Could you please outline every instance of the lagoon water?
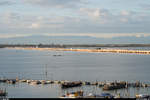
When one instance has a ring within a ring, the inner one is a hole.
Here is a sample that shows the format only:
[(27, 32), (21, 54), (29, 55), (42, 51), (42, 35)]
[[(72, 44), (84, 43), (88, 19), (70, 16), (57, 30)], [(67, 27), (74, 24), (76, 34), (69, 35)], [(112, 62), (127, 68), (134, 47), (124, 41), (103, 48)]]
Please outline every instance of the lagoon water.
[[(86, 52), (60, 51), (49, 51), (27, 50), (20, 50), (10, 49), (4, 48), (6, 49), (0, 49), (0, 77), (3, 78), (16, 78), (16, 77), (28, 79), (38, 79), (61, 80), (65, 80), (76, 81), (80, 80), (87, 81), (106, 81), (104, 80), (110, 81), (119, 80), (134, 81), (139, 80), (143, 82), (149, 82), (150, 80), (149, 78), (150, 74), (150, 55), (138, 54), (130, 54), (108, 53), (90, 53)], [(45, 98), (49, 98), (47, 97), (53, 98), (58, 97), (65, 91), (61, 89), (59, 85), (48, 85), (42, 86), (44, 85), (33, 86), (23, 83), (17, 83), (16, 85), (4, 84), (0, 84), (0, 86), (6, 88), (8, 92), (8, 97), (23, 98), (29, 97), (30, 98), (41, 98), (39, 97)], [(96, 90), (96, 92), (102, 92), (102, 90), (98, 87), (91, 86), (89, 87), (83, 87), (85, 86), (81, 87), (83, 90), (91, 91)], [(133, 97), (135, 93), (140, 92), (142, 93), (146, 91), (150, 92), (149, 90), (144, 90), (142, 89), (137, 91), (133, 89), (131, 89), (132, 95)], [(55, 55), (63, 55), (61, 56), (53, 56)], [(47, 77), (45, 73), (47, 69)], [(110, 91), (113, 92), (115, 91)]]

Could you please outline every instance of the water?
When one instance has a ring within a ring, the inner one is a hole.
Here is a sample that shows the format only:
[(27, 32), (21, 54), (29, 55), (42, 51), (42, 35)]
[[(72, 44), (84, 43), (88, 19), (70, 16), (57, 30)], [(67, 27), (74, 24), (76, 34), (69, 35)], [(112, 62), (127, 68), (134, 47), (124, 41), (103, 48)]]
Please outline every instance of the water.
[[(0, 49), (0, 77), (13, 78), (20, 77), (18, 78), (35, 79), (40, 79), (61, 80), (65, 80), (76, 81), (80, 80), (87, 81), (103, 81), (107, 80), (108, 81), (119, 80), (134, 81), (139, 80), (143, 82), (149, 82), (150, 80), (149, 81), (150, 66), (149, 68), (150, 55), (134, 54), (130, 54), (108, 53), (89, 53), (85, 52), (59, 51), (47, 51), (29, 50), (25, 50), (5, 49)], [(40, 85), (36, 86), (31, 86), (27, 84), (23, 84), (21, 83), (17, 85), (0, 84), (2, 87), (6, 87), (9, 93), (8, 94), (9, 97), (46, 97), (44, 98), (51, 97), (58, 97), (62, 94), (63, 90), (62, 91), (59, 85), (48, 85), (44, 86)], [(96, 92), (102, 92), (101, 88), (92, 86), (93, 87), (83, 87), (85, 86), (81, 87), (81, 88), (88, 91), (92, 90), (93, 92), (96, 88)], [(141, 89), (137, 91), (135, 89), (131, 89), (132, 95), (133, 97), (134, 93), (147, 91)], [(61, 56), (52, 56), (54, 55), (63, 55)], [(47, 69), (47, 75), (46, 77), (45, 73)], [(124, 90), (120, 91), (121, 92)]]

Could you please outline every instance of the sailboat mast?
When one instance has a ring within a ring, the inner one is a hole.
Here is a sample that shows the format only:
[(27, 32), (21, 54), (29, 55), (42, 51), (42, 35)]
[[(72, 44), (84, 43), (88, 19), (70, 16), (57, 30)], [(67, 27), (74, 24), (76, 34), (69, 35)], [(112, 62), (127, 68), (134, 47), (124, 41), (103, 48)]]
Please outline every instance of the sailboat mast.
[(45, 74), (47, 80), (47, 72), (48, 74), (47, 69), (47, 65), (46, 63), (45, 70)]

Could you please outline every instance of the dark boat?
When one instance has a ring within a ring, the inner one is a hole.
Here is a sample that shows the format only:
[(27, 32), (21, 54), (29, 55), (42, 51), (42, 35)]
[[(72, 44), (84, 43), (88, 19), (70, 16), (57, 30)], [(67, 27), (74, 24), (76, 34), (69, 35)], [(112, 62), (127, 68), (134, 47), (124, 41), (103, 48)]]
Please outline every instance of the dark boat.
[(103, 90), (113, 90), (117, 89), (126, 88), (126, 82), (122, 82), (116, 83), (118, 82), (114, 82), (108, 85), (104, 85)]
[(61, 86), (62, 88), (66, 88), (77, 87), (82, 85), (82, 82), (65, 82), (61, 84)]
[(8, 78), (7, 83), (14, 84), (16, 83), (16, 80), (14, 79), (9, 79)]
[(107, 98), (113, 98), (114, 96), (109, 93), (101, 93), (100, 97)]
[(6, 96), (7, 96), (7, 92), (3, 90), (0, 89), (0, 96), (3, 96), (1, 97)]

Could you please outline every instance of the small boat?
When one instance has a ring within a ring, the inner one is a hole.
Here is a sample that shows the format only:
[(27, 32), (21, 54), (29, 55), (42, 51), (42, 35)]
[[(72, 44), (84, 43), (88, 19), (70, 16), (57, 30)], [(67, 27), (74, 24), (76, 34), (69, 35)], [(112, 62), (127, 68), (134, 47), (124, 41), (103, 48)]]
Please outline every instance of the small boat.
[(114, 96), (109, 93), (101, 93), (100, 97), (107, 98), (114, 98)]
[(42, 83), (39, 81), (33, 81), (29, 83), (32, 85), (37, 85)]
[(21, 80), (18, 81), (20, 82), (27, 82), (27, 80), (23, 79)]
[(61, 55), (52, 55), (55, 56), (63, 56)]
[(6, 82), (8, 80), (4, 79), (0, 79), (0, 82)]
[(119, 92), (118, 94), (113, 97), (116, 98), (122, 98), (122, 95), (121, 97)]
[(82, 90), (80, 91), (73, 92), (69, 93), (65, 93), (67, 94), (61, 96), (60, 98), (83, 98), (83, 91)]
[(109, 84), (104, 85), (103, 90), (110, 90), (121, 89), (126, 87), (126, 83), (111, 83), (108, 85)]
[(62, 81), (55, 80), (54, 83), (56, 84), (60, 84), (61, 82)]
[(96, 98), (100, 97), (100, 95), (91, 93), (90, 93), (85, 97), (88, 98)]
[(7, 80), (7, 83), (11, 84), (15, 84), (16, 82), (16, 80), (14, 79), (9, 79), (11, 80)]
[(146, 94), (138, 94), (137, 93), (136, 98), (150, 98), (150, 95)]
[(86, 82), (83, 84), (87, 85), (91, 85), (91, 83), (90, 82)]
[(66, 88), (77, 87), (82, 85), (82, 82), (65, 82), (61, 84), (61, 86), (62, 88)]
[(0, 96), (7, 96), (7, 92), (3, 90), (0, 89)]
[(30, 83), (34, 80), (26, 80), (27, 83)]
[(89, 93), (87, 97), (86, 95), (86, 98), (114, 98), (114, 96), (109, 93), (105, 93), (97, 94)]

